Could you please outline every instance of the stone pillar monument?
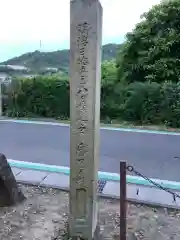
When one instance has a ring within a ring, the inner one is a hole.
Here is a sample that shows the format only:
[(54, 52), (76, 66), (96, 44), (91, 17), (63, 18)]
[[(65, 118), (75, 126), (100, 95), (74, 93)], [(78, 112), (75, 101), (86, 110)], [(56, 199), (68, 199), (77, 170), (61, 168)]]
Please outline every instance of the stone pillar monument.
[(100, 107), (101, 63), (102, 20), (102, 8), (99, 0), (71, 0), (70, 13), (70, 105), (71, 124), (70, 129), (70, 205), (69, 232), (71, 237), (79, 236), (88, 240), (93, 238), (97, 225), (97, 183), (98, 173), (99, 151), (100, 129)]

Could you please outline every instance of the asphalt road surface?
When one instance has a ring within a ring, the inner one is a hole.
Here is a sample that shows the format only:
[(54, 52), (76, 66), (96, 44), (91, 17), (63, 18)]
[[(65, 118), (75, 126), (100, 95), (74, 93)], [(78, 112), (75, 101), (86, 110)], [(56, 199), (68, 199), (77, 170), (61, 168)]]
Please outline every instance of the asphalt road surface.
[[(148, 133), (127, 132), (121, 131), (101, 130), (100, 161), (100, 165), (99, 170), (109, 172), (119, 173), (119, 164), (120, 160), (127, 160), (128, 163), (133, 165), (138, 171), (150, 177), (169, 180), (180, 181), (180, 154), (180, 136), (154, 134)], [(43, 125), (0, 122), (0, 152), (5, 154), (7, 158), (18, 160), (65, 166), (69, 166), (69, 127), (65, 127), (48, 125)]]

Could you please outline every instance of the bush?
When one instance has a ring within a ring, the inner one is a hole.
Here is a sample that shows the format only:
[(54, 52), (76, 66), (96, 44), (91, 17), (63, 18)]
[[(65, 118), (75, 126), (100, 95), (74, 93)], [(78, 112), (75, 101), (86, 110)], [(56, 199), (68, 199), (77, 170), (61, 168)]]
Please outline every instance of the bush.
[(136, 82), (137, 83), (133, 83), (126, 87), (126, 95), (124, 100), (123, 111), (123, 117), (125, 120), (134, 121), (142, 124), (143, 123), (158, 123), (160, 120), (160, 106), (162, 101), (161, 88), (159, 84), (155, 83), (149, 83), (151, 82), (146, 83)]
[(162, 121), (165, 125), (172, 127), (180, 127), (180, 83), (176, 84), (169, 82), (165, 82), (162, 86), (162, 90), (161, 88), (162, 94), (162, 107), (161, 111)]
[(69, 83), (67, 80), (63, 80), (51, 77), (38, 77), (31, 79), (19, 79), (15, 88), (11, 87), (8, 93), (8, 107), (6, 111), (7, 115), (15, 117), (29, 117), (36, 116), (58, 118), (69, 118)]
[[(110, 120), (115, 119), (119, 119), (138, 123), (139, 124), (165, 124), (172, 127), (180, 127), (180, 83), (165, 82), (164, 84), (159, 84), (155, 82), (136, 82), (129, 85), (115, 84), (111, 81), (107, 81), (101, 84), (101, 118)], [(12, 83), (5, 91), (7, 96), (5, 114), (12, 117), (45, 117), (67, 119), (69, 118), (69, 82), (63, 78), (63, 80), (51, 77), (39, 77), (32, 79), (22, 79)]]

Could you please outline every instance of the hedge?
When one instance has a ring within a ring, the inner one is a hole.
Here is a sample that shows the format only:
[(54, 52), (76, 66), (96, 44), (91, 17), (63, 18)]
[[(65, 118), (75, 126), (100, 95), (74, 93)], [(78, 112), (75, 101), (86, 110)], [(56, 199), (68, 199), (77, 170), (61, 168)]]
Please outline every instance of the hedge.
[[(136, 82), (129, 85), (115, 84), (110, 81), (102, 84), (101, 89), (101, 119), (117, 119), (129, 121), (140, 124), (164, 124), (173, 127), (180, 127), (180, 83), (175, 83), (167, 82), (160, 84), (153, 82)], [(69, 82), (64, 79), (59, 79), (51, 77), (38, 77), (31, 79), (21, 79), (14, 81), (10, 86), (2, 88), (4, 93), (7, 97), (3, 102), (4, 110), (4, 114), (13, 117), (45, 117), (63, 119), (69, 119)]]
[(50, 77), (36, 77), (38, 78), (26, 79), (20, 79), (16, 82), (15, 86), (9, 86), (5, 93), (8, 97), (6, 101), (4, 101), (4, 111), (6, 115), (13, 117), (36, 117), (36, 116), (40, 117), (63, 118), (69, 118), (69, 85), (68, 81)]

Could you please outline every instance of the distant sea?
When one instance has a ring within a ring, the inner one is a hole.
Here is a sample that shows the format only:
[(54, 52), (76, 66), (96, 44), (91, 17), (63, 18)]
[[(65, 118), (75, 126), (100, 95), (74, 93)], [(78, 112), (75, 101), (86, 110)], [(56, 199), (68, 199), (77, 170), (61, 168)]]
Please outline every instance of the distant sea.
[[(53, 42), (47, 42), (42, 40), (40, 45), (40, 41), (38, 42), (19, 42), (14, 43), (9, 41), (10, 42), (0, 42), (0, 62), (2, 62), (12, 58), (17, 57), (23, 54), (28, 52), (32, 52), (36, 50), (38, 50), (46, 52), (60, 50), (69, 48), (69, 40), (65, 42), (59, 42), (61, 43)], [(103, 44), (111, 43), (115, 43), (119, 44), (123, 42), (124, 41), (124, 37), (121, 37), (117, 38), (107, 38), (103, 40)]]

